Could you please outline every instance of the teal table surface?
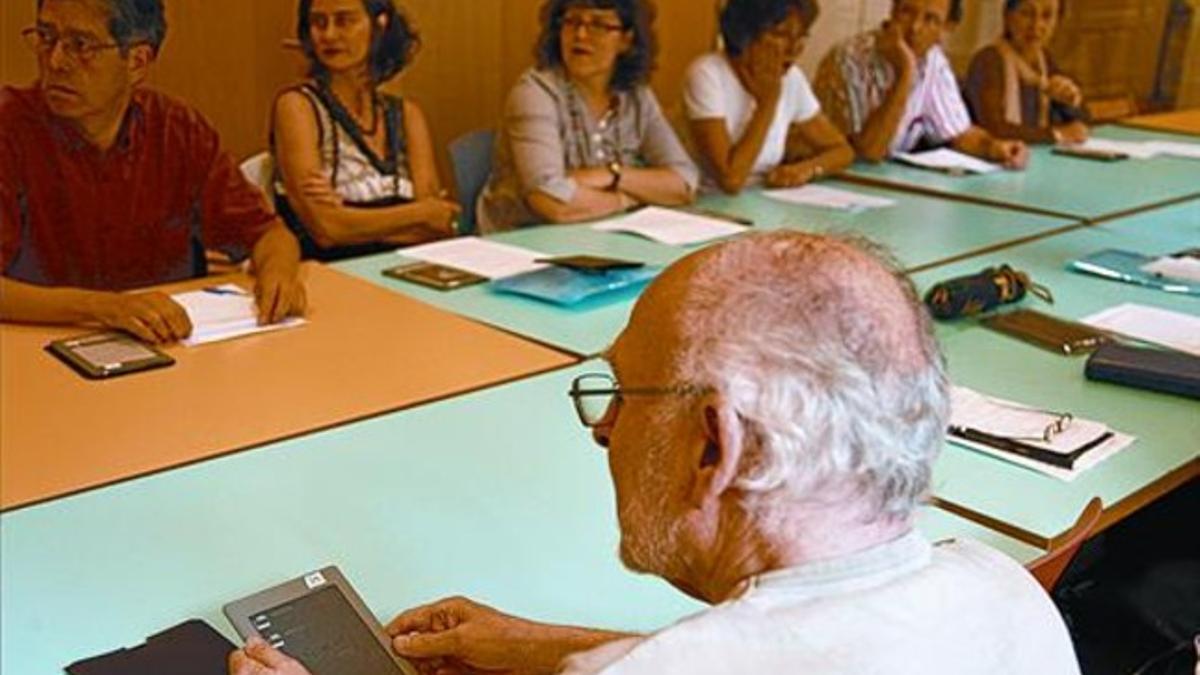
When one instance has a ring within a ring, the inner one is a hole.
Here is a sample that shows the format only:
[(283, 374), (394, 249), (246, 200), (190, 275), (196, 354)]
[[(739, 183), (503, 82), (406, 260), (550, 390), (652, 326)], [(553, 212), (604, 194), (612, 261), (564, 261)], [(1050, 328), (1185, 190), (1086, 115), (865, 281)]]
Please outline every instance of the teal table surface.
[[(873, 188), (837, 183), (833, 185), (897, 200), (893, 208), (854, 213), (790, 205), (750, 192), (737, 197), (714, 196), (703, 199), (701, 206), (752, 219), (758, 229), (789, 229), (860, 234), (888, 247), (907, 268), (923, 267), (1013, 241), (1073, 226), (1072, 221)], [(403, 261), (398, 255), (385, 254), (339, 263), (337, 268), (451, 311), (582, 356), (592, 356), (604, 350), (624, 325), (640, 289), (615, 293), (568, 308), (519, 297), (498, 294), (483, 285), (443, 292), (384, 277), (381, 271)], [(532, 227), (492, 237), (496, 240), (552, 255), (587, 254), (631, 259), (664, 266), (700, 247), (671, 247), (626, 234), (598, 232), (585, 225)]]
[[(1049, 146), (1031, 148), (1031, 162), (1025, 171), (956, 177), (890, 162), (875, 165), (859, 162), (848, 171), (851, 176), (922, 191), (929, 191), (979, 201), (1033, 209), (1081, 219), (1094, 220), (1106, 216), (1200, 194), (1200, 160), (1165, 157), (1143, 160), (1129, 160), (1109, 163), (1052, 155)], [(1094, 130), (1097, 137), (1119, 140), (1167, 140), (1196, 142), (1196, 138), (1118, 127), (1101, 127)]]
[[(1, 515), (0, 672), (24, 675), (60, 675), (63, 667), (77, 659), (140, 643), (146, 636), (191, 617), (202, 618), (231, 638), (235, 636), (220, 612), (226, 602), (330, 563), (339, 565), (375, 613), (385, 621), (404, 608), (451, 594), (464, 594), (519, 614), (546, 620), (633, 630), (655, 629), (701, 607), (659, 580), (623, 570), (616, 555), (618, 536), (605, 456), (577, 423), (565, 392), (573, 375), (602, 366), (594, 362), (509, 385)], [(920, 528), (931, 538), (970, 537), (983, 540), (1025, 563), (1039, 551), (950, 514), (930, 509), (919, 515)]]
[[(938, 332), (954, 382), (998, 397), (1105, 422), (1116, 429), (1139, 437), (1135, 444), (1067, 483), (989, 456), (948, 445), (935, 470), (934, 491), (938, 497), (1048, 539), (1068, 529), (1091, 496), (1100, 496), (1108, 509), (1125, 501), (1123, 509), (1135, 508), (1152, 495), (1136, 495), (1177, 470), (1188, 471), (1200, 456), (1200, 401), (1086, 380), (1084, 374), (1085, 357), (1059, 356), (989, 330), (969, 321), (939, 324)], [(1148, 254), (1164, 254), (1200, 245), (1200, 200), (1082, 229), (915, 276), (921, 291), (942, 279), (976, 272), (988, 265), (1009, 263), (1051, 288), (1057, 301), (1052, 307), (1030, 298), (1023, 305), (1067, 319), (1077, 319), (1127, 301), (1200, 316), (1200, 298), (1172, 294), (1066, 271), (1067, 262), (1105, 248), (1127, 249)]]

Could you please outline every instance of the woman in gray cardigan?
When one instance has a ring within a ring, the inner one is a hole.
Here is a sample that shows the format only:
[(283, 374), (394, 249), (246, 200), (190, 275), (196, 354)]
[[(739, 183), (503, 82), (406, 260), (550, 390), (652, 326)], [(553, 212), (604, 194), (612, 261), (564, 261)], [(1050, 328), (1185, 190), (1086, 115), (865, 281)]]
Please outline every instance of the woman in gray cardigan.
[(646, 82), (654, 64), (653, 10), (642, 0), (547, 0), (542, 9), (542, 31), (537, 50), (538, 66), (524, 73), (509, 95), (496, 147), (492, 176), (478, 203), (478, 220), (483, 233), (508, 230), (530, 224), (579, 222), (620, 212), (638, 204), (679, 205), (691, 202), (698, 182), (698, 172), (667, 120)]

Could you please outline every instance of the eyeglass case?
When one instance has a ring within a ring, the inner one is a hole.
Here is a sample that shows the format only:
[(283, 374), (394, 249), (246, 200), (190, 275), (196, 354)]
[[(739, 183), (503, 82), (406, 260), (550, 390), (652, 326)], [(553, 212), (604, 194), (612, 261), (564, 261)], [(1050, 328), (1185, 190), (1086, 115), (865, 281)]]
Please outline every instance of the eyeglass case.
[(1200, 399), (1200, 357), (1184, 353), (1134, 347), (1111, 343), (1101, 347), (1090, 356), (1086, 365), (1085, 374), (1088, 379), (1162, 392)]

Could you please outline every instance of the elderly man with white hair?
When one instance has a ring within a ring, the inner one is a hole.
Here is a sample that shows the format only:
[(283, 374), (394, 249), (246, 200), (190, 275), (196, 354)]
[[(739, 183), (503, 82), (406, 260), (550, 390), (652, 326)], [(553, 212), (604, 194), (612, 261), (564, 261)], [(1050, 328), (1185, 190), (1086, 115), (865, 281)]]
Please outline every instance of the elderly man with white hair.
[[(571, 391), (580, 417), (607, 452), (615, 488), (623, 561), (633, 570), (654, 574), (713, 607), (647, 636), (542, 624), (513, 617), (459, 597), (404, 612), (388, 626), (395, 650), (429, 673), (702, 674), (706, 673), (1070, 675), (1080, 672), (1065, 626), (1046, 594), (1019, 564), (977, 542), (955, 541), (933, 545), (914, 529), (913, 511), (925, 495), (948, 416), (947, 380), (928, 319), (909, 282), (866, 242), (789, 232), (745, 237), (698, 252), (673, 265), (646, 291), (608, 355), (613, 373), (578, 377)], [(237, 675), (303, 673), (301, 666), (256, 641), (230, 660)]]

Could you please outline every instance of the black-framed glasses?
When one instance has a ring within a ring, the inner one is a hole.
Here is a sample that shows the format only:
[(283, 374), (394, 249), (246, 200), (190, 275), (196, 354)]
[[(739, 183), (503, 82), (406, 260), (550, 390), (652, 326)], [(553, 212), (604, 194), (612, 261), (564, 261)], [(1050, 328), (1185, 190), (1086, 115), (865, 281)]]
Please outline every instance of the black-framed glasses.
[(57, 31), (45, 26), (33, 26), (23, 30), (21, 34), (29, 48), (39, 55), (47, 55), (53, 52), (55, 46), (61, 45), (65, 55), (75, 62), (83, 65), (94, 59), (99, 52), (110, 49), (116, 49), (123, 46), (116, 42), (104, 43), (92, 37), (85, 35), (75, 34), (59, 35)]
[(561, 21), (561, 29), (569, 31), (574, 31), (582, 27), (587, 35), (595, 37), (610, 33), (620, 32), (626, 29), (622, 23), (614, 23), (595, 18), (586, 18), (575, 16), (566, 16)]
[(568, 394), (572, 399), (581, 424), (588, 428), (595, 428), (606, 420), (613, 405), (618, 404), (622, 398), (629, 396), (684, 396), (707, 392), (708, 388), (691, 385), (680, 385), (668, 387), (646, 387), (630, 388), (622, 387), (612, 375), (600, 373), (587, 373), (574, 378)]

